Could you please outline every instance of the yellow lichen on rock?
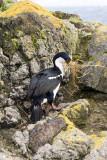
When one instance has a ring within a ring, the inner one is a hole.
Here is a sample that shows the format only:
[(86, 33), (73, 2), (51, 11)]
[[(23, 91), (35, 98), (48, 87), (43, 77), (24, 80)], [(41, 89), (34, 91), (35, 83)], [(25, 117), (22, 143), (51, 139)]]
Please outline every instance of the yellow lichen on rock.
[(96, 63), (95, 68), (98, 68), (96, 67), (101, 66), (101, 64), (100, 60)]
[[(57, 28), (61, 28), (63, 24), (62, 22), (63, 21), (55, 17), (50, 13), (52, 12), (50, 12), (46, 9), (45, 9), (37, 4), (31, 1), (21, 1), (16, 3), (7, 10), (6, 11), (1, 13), (0, 16), (1, 17), (12, 17), (24, 12), (34, 12), (38, 14), (38, 15), (42, 15), (46, 17), (50, 17), (49, 18), (52, 22), (55, 27)], [(63, 35), (63, 31), (64, 31), (63, 29), (62, 33)]]
[(107, 35), (106, 34), (107, 30), (107, 26), (101, 26), (97, 28), (96, 35), (98, 35), (100, 36), (95, 39), (98, 43), (101, 43), (102, 39), (103, 41), (107, 40)]
[(96, 135), (90, 135), (89, 138), (92, 138), (93, 146), (91, 149), (91, 151), (92, 151), (97, 148), (98, 149), (99, 148), (101, 144), (103, 144), (106, 138), (106, 134), (105, 136), (104, 131), (102, 131), (100, 135), (100, 137), (99, 137)]

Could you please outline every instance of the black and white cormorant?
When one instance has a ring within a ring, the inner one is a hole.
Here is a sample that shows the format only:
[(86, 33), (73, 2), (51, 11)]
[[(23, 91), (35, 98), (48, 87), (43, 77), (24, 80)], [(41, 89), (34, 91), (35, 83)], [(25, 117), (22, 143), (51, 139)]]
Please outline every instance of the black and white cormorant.
[(31, 120), (34, 122), (38, 121), (42, 118), (43, 112), (43, 106), (41, 106), (45, 103), (49, 103), (51, 106), (53, 110), (58, 110), (64, 107), (65, 106), (61, 106), (55, 107), (55, 104), (54, 106), (53, 102), (60, 86), (63, 76), (64, 72), (63, 69), (63, 65), (65, 62), (69, 64), (71, 61), (70, 57), (64, 52), (59, 52), (54, 56), (53, 61), (54, 67), (49, 68), (42, 71), (41, 71), (34, 76), (30, 83), (28, 94), (28, 98), (31, 99), (33, 99), (33, 104), (32, 109)]

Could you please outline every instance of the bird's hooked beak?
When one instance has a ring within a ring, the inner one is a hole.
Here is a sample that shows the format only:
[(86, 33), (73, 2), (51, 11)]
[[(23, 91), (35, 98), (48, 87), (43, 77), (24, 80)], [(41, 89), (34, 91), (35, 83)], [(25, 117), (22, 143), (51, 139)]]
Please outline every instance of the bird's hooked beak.
[(67, 64), (72, 65), (72, 61), (70, 59), (69, 61), (65, 61)]

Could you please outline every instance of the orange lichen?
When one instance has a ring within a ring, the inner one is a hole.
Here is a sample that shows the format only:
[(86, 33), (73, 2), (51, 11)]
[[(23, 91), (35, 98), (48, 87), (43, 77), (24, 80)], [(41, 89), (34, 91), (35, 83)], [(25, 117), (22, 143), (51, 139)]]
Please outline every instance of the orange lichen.
[[(16, 3), (7, 10), (6, 11), (1, 13), (0, 16), (1, 17), (12, 17), (24, 12), (34, 12), (38, 14), (38, 15), (42, 15), (46, 17), (50, 17), (49, 18), (52, 22), (55, 27), (58, 28), (62, 28), (60, 27), (64, 28), (64, 26), (62, 22), (63, 21), (55, 17), (50, 13), (52, 12), (50, 12), (46, 9), (45, 9), (37, 4), (31, 1), (21, 1)], [(64, 29), (62, 29), (62, 34), (64, 34)]]

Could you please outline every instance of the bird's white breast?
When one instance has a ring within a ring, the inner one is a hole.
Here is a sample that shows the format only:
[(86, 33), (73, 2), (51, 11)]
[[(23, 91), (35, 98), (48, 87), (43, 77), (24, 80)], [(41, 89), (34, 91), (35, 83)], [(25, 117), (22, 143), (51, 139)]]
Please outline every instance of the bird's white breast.
[(53, 92), (54, 94), (54, 99), (59, 89), (60, 85), (59, 83), (58, 85)]

